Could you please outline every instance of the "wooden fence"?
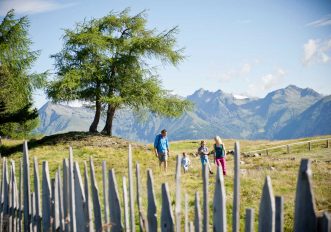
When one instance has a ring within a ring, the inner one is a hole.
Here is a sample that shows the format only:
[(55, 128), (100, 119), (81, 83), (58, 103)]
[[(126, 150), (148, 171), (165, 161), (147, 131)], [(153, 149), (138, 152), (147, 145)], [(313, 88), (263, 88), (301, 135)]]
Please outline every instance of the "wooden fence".
[(264, 153), (267, 155), (269, 155), (270, 151), (273, 150), (280, 149), (284, 149), (288, 155), (291, 151), (291, 147), (292, 148), (295, 146), (306, 146), (306, 149), (309, 151), (313, 150), (312, 149), (312, 144), (315, 143), (321, 142), (325, 142), (325, 148), (330, 148), (330, 142), (331, 138), (324, 138), (322, 139), (318, 139), (306, 141), (304, 141), (293, 143), (282, 145), (256, 150), (244, 152), (244, 154), (248, 155), (252, 154), (257, 153), (261, 154)]
[[(11, 160), (9, 166), (7, 159), (3, 157), (1, 186), (0, 225), (1, 231), (29, 231), (33, 232), (44, 231), (71, 231), (75, 232), (110, 231), (165, 231), (205, 232), (209, 230), (212, 224), (213, 231), (227, 231), (226, 191), (222, 171), (218, 168), (215, 180), (215, 189), (213, 195), (213, 211), (209, 212), (210, 204), (209, 199), (209, 173), (206, 166), (203, 171), (203, 182), (202, 211), (200, 204), (200, 195), (196, 191), (194, 209), (190, 209), (186, 193), (184, 197), (184, 210), (182, 210), (181, 198), (183, 194), (180, 187), (181, 176), (180, 157), (177, 157), (176, 176), (175, 211), (172, 207), (168, 184), (162, 184), (162, 196), (161, 215), (157, 216), (157, 209), (152, 170), (147, 170), (147, 196), (141, 196), (141, 176), (139, 164), (136, 165), (136, 190), (134, 185), (131, 146), (129, 146), (128, 157), (128, 180), (123, 176), (123, 201), (121, 205), (117, 180), (114, 169), (106, 171), (106, 163), (102, 162), (102, 170), (103, 202), (101, 202), (92, 158), (90, 158), (88, 172), (88, 165), (84, 161), (84, 175), (81, 175), (79, 165), (73, 158), (73, 150), (69, 148), (69, 159), (64, 159), (62, 169), (58, 169), (54, 177), (50, 179), (48, 161), (42, 161), (42, 173), (41, 192), (37, 158), (33, 159), (34, 193), (30, 188), (30, 167), (27, 141), (23, 146), (23, 158), (19, 166), (20, 172), (18, 181), (15, 174), (15, 163)], [(310, 161), (303, 158), (299, 169), (295, 203), (294, 222), (294, 231), (298, 232), (313, 231), (330, 231), (331, 222), (329, 213), (325, 212), (321, 215), (317, 215), (312, 187)], [(274, 196), (270, 177), (266, 177), (262, 193), (258, 218), (258, 231), (278, 232), (283, 231), (283, 197)], [(239, 215), (240, 203), (240, 155), (239, 142), (235, 144), (234, 165), (234, 185), (232, 219), (232, 231), (240, 231)], [(254, 210), (249, 208), (246, 210), (245, 225), (245, 231), (250, 232), (254, 231)], [(145, 212), (141, 204), (142, 197), (147, 197), (147, 211)], [(190, 220), (188, 216), (188, 210), (194, 210), (194, 221)], [(139, 209), (136, 214), (133, 209)], [(104, 209), (102, 215), (101, 204)], [(208, 220), (212, 218), (212, 222)]]

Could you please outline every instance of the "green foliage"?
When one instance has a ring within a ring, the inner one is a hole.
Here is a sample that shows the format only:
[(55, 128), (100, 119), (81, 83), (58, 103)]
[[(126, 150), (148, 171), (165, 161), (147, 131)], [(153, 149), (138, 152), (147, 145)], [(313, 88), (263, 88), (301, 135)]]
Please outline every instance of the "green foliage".
[(147, 29), (147, 19), (144, 11), (134, 16), (129, 16), (129, 10), (127, 9), (119, 13), (111, 12), (106, 16), (77, 24), (74, 30), (66, 29), (64, 37), (64, 47), (60, 52), (52, 56), (56, 60), (57, 77), (49, 83), (47, 92), (49, 97), (56, 101), (83, 100), (89, 102), (101, 102), (104, 106), (108, 106), (113, 112), (117, 109), (124, 106), (138, 110), (142, 108), (165, 116), (176, 117), (180, 115), (191, 107), (191, 103), (185, 100), (170, 95), (169, 91), (163, 89), (161, 83), (148, 61), (158, 60), (165, 64), (178, 65), (184, 58), (182, 49), (176, 49), (176, 35), (178, 31), (177, 27), (159, 33), (156, 29)]
[(18, 134), (26, 134), (38, 125), (36, 119), (38, 116), (35, 109), (31, 109), (32, 103), (32, 91), (37, 88), (41, 88), (45, 83), (47, 73), (38, 74), (29, 72), (34, 62), (37, 58), (39, 54), (39, 51), (31, 51), (30, 47), (32, 43), (28, 35), (29, 22), (27, 17), (16, 19), (14, 14), (14, 10), (10, 10), (2, 20), (0, 24), (0, 97), (1, 101), (0, 120), (0, 134), (4, 134), (12, 136)]

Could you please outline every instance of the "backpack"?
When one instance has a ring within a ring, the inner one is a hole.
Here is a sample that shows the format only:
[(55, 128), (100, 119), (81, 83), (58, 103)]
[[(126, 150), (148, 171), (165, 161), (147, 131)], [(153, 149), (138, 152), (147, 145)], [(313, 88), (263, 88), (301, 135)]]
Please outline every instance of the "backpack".
[(217, 147), (215, 143), (214, 146), (215, 154), (216, 158), (222, 158), (226, 155), (225, 154), (224, 148), (222, 144), (220, 144), (220, 147)]

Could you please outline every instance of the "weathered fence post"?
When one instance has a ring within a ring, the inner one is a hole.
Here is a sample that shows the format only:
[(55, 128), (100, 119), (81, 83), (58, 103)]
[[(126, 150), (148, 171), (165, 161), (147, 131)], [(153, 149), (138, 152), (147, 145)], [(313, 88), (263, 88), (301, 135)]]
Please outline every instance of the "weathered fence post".
[(23, 231), (22, 224), (22, 219), (23, 213), (22, 214), (23, 206), (23, 175), (23, 161), (21, 157), (20, 162), (20, 171), (19, 188), (19, 200), (18, 198), (19, 203), (18, 220), (18, 231)]
[(245, 232), (254, 232), (254, 209), (252, 208), (248, 208), (246, 209), (245, 224)]
[(58, 171), (56, 173), (56, 177), (58, 181), (57, 183), (56, 190), (58, 195), (59, 203), (59, 215), (60, 231), (64, 231), (65, 229), (64, 220), (63, 203), (63, 198), (62, 185), (60, 171), (61, 173), (60, 167), (58, 167)]
[(168, 185), (167, 183), (163, 183), (162, 186), (162, 201), (161, 220), (161, 232), (173, 232), (175, 231), (174, 227), (174, 220), (173, 213), (171, 207), (170, 197), (169, 194)]
[(95, 231), (98, 232), (102, 231), (102, 227), (101, 210), (100, 202), (99, 197), (99, 191), (97, 186), (95, 174), (94, 165), (92, 157), (90, 157), (90, 168), (92, 192), (93, 205), (94, 217), (95, 227)]
[(283, 210), (284, 198), (281, 196), (276, 196), (275, 199), (275, 232), (283, 232), (284, 222), (284, 214)]
[(59, 182), (59, 178), (56, 171), (54, 182), (52, 182), (52, 197), (53, 213), (52, 211), (53, 219), (53, 231), (58, 231), (60, 227), (60, 213), (59, 215), (60, 204), (58, 188)]
[(235, 141), (234, 158), (234, 183), (233, 202), (232, 222), (232, 228), (233, 232), (239, 232), (240, 230), (239, 226), (240, 226), (240, 200), (240, 145), (238, 141), (236, 143)]
[(184, 197), (185, 205), (185, 213), (184, 217), (185, 215), (184, 222), (185, 220), (184, 227), (184, 232), (189, 232), (189, 227), (188, 212), (188, 196), (186, 192), (185, 194), (185, 199)]
[(132, 151), (131, 144), (129, 144), (128, 159), (128, 170), (129, 188), (129, 199), (130, 217), (130, 227), (131, 231), (135, 231), (135, 224), (134, 207), (134, 194), (133, 183), (132, 166)]
[(150, 232), (157, 231), (157, 210), (155, 197), (154, 188), (152, 169), (148, 169), (147, 172), (147, 189), (148, 203), (148, 207), (147, 211), (148, 211), (147, 215), (148, 223), (149, 230)]
[(176, 195), (175, 208), (176, 226), (176, 231), (179, 232), (181, 229), (181, 185), (180, 181), (181, 175), (181, 156), (177, 155), (176, 161), (177, 159), (176, 166)]
[(52, 199), (51, 192), (51, 186), (49, 174), (48, 162), (47, 161), (43, 161), (42, 180), (42, 217), (43, 231), (48, 232), (50, 232), (52, 228), (51, 227), (51, 197)]
[(36, 210), (35, 193), (33, 192), (31, 192), (31, 197), (30, 195), (31, 203), (31, 217), (32, 231), (35, 232), (37, 231), (37, 225), (36, 214)]
[(38, 162), (36, 157), (34, 157), (34, 194), (35, 198), (34, 202), (35, 202), (36, 217), (35, 219), (37, 231), (40, 232), (41, 230), (41, 218), (40, 201), (40, 184), (39, 173)]
[(69, 182), (68, 180), (69, 186), (69, 190), (70, 216), (70, 230), (71, 232), (75, 232), (77, 231), (76, 226), (76, 220), (75, 201), (75, 197), (74, 178), (74, 166), (72, 146), (69, 149)]
[(109, 205), (108, 198), (108, 189), (107, 172), (107, 168), (106, 161), (102, 161), (102, 175), (103, 187), (103, 191), (104, 209), (104, 219), (105, 231), (108, 232), (110, 231), (109, 222), (109, 209), (107, 206)]
[(63, 208), (64, 218), (65, 232), (69, 232), (70, 228), (70, 214), (69, 209), (70, 211), (69, 202), (69, 170), (68, 161), (67, 159), (63, 159)]
[(29, 216), (31, 212), (30, 207), (31, 206), (30, 201), (30, 176), (29, 161), (28, 146), (27, 141), (24, 141), (23, 148), (23, 184), (24, 192), (23, 190), (24, 204), (23, 202), (24, 208), (23, 206), (24, 212), (24, 230), (25, 232), (29, 232), (30, 230), (30, 218)]
[(196, 192), (195, 195), (195, 215), (194, 224), (195, 232), (200, 232), (201, 230), (201, 212), (199, 196), (199, 192)]
[(194, 232), (195, 231), (193, 222), (191, 220), (189, 223), (189, 232)]
[(217, 167), (217, 171), (215, 185), (214, 197), (213, 208), (213, 231), (216, 232), (223, 232), (227, 231), (226, 212), (226, 195), (225, 191), (223, 174), (220, 168), (221, 167)]
[(123, 196), (124, 212), (124, 231), (129, 232), (130, 230), (129, 220), (128, 203), (127, 189), (126, 178), (124, 175), (122, 179), (123, 181), (123, 185), (122, 183), (123, 189)]
[(319, 218), (318, 216), (318, 232), (330, 232), (331, 230), (331, 214), (325, 211)]
[(10, 179), (9, 186), (9, 226), (10, 230), (8, 231), (16, 231), (16, 220), (17, 202), (17, 187), (15, 173), (15, 165), (14, 161), (11, 161)]
[(308, 142), (308, 150), (311, 151), (311, 142)]
[(209, 226), (209, 194), (208, 190), (209, 184), (209, 175), (208, 164), (205, 164), (203, 167), (203, 216), (202, 231), (204, 232), (208, 232)]
[(121, 218), (121, 209), (119, 197), (118, 188), (117, 182), (114, 169), (110, 169), (112, 170), (109, 170), (109, 179), (108, 177), (109, 183), (109, 209), (110, 215), (111, 231), (114, 232), (122, 232), (123, 228)]
[(85, 214), (87, 222), (87, 227), (88, 227), (87, 231), (89, 232), (93, 232), (94, 227), (93, 229), (92, 212), (92, 208), (90, 196), (90, 187), (89, 183), (88, 170), (86, 161), (84, 161), (84, 187), (86, 203), (86, 207), (84, 207)]
[(326, 148), (329, 148), (329, 139), (326, 139)]
[(312, 187), (310, 160), (306, 159), (302, 159), (300, 165), (297, 184), (295, 205), (294, 226), (294, 231), (296, 232), (315, 231), (317, 227), (316, 207)]
[(271, 180), (269, 176), (267, 176), (263, 187), (259, 210), (259, 216), (258, 231), (261, 232), (274, 232), (275, 230), (275, 199), (273, 193), (272, 187)]
[(141, 185), (140, 168), (138, 161), (136, 164), (136, 183), (137, 189), (136, 193), (137, 197), (137, 201), (139, 217), (139, 221), (140, 231), (148, 231), (148, 222), (147, 222), (143, 212), (141, 198)]
[(87, 217), (85, 209), (86, 205), (86, 201), (84, 191), (82, 180), (79, 167), (78, 162), (74, 162), (74, 179), (75, 197), (75, 201), (76, 221), (76, 228), (78, 232), (83, 232), (87, 231), (87, 226), (88, 224), (86, 220)]
[(8, 212), (8, 208), (9, 204), (8, 200), (9, 196), (8, 190), (9, 190), (8, 176), (8, 172), (7, 159), (3, 157), (2, 179), (1, 196), (1, 220), (0, 229), (6, 231), (8, 227), (8, 223), (6, 223), (5, 217), (7, 216)]

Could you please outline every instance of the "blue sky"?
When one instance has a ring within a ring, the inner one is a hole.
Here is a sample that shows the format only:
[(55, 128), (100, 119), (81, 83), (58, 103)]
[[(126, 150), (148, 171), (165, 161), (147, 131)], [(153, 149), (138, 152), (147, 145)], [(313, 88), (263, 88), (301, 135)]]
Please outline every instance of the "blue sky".
[[(54, 73), (53, 61), (49, 56), (61, 50), (62, 42), (63, 28), (73, 28), (75, 23), (87, 19), (102, 17), (112, 10), (117, 11), (130, 7), (133, 15), (145, 9), (148, 10), (149, 27), (161, 30), (168, 29), (174, 26), (179, 26), (178, 43), (179, 47), (185, 47), (186, 60), (177, 67), (164, 66), (156, 62), (164, 87), (182, 96), (186, 96), (201, 88), (207, 89), (212, 91), (221, 89), (226, 92), (242, 95), (263, 97), (267, 92), (293, 84), (303, 87), (310, 87), (323, 94), (331, 94), (331, 1), (312, 0), (308, 1), (276, 0), (272, 1), (258, 0), (243, 1), (207, 0), (203, 1), (187, 0), (137, 0), (133, 1), (123, 0), (89, 1), (67, 0), (58, 1), (52, 0), (0, 0), (0, 10), (1, 18), (9, 9), (14, 8), (19, 16), (28, 15), (31, 23), (30, 34), (33, 43), (33, 49), (41, 50), (41, 54), (33, 69), (35, 71), (42, 71), (49, 70)], [(34, 93), (35, 104), (38, 108), (48, 100), (41, 91)]]

